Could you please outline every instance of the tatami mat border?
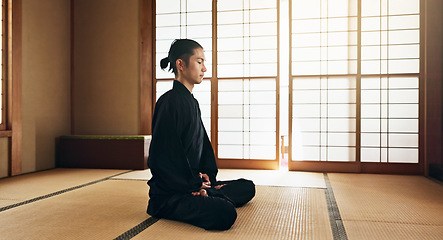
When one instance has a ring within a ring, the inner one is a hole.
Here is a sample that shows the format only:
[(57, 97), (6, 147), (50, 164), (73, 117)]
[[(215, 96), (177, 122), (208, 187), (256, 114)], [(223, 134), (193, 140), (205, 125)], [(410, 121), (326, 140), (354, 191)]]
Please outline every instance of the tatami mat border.
[(105, 181), (117, 176), (133, 171), (134, 170), (131, 170), (120, 173), (101, 179), (87, 183), (73, 187), (62, 190), (52, 193), (34, 198), (24, 201), (10, 205), (3, 207), (0, 208), (0, 212), (1, 212), (17, 207), (32, 203), (41, 200), (45, 199), (62, 194), (68, 192), (78, 189), (95, 184), (101, 182)]
[(334, 240), (348, 240), (347, 236), (337, 203), (335, 198), (331, 184), (327, 173), (323, 173), (325, 180), (325, 181), (327, 188), (325, 189), (325, 193), (328, 209), (330, 220), (332, 233), (333, 233)]
[(135, 236), (159, 220), (159, 219), (152, 217), (150, 217), (138, 225), (134, 227), (126, 232), (122, 234), (113, 240), (125, 240), (133, 238)]
[[(116, 181), (140, 181), (147, 182), (148, 180), (143, 179), (139, 179), (123, 178), (112, 178), (107, 180)], [(123, 172), (122, 174), (124, 174)]]

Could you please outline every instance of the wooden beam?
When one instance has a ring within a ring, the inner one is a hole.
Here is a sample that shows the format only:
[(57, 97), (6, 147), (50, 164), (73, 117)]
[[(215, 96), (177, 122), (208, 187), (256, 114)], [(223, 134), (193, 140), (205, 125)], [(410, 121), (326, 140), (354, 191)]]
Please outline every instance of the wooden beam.
[(22, 98), (22, 59), (22, 0), (14, 0), (12, 4), (12, 150), (9, 168), (9, 175), (12, 176), (21, 174), (22, 170)]
[(315, 161), (289, 161), (288, 165), (290, 171), (298, 171), (321, 172), (338, 172), (355, 173), (360, 172), (360, 163), (358, 162), (337, 162)]
[(215, 156), (218, 157), (218, 89), (217, 66), (217, 36), (218, 38), (217, 31), (217, 1), (213, 0), (212, 3), (212, 64), (211, 91), (211, 137), (210, 135), (211, 142)]
[(8, 55), (8, 20), (7, 22), (8, 14), (8, 6), (6, 0), (1, 0), (2, 8), (2, 31), (2, 47), (1, 57), (2, 61), (1, 69), (2, 67), (1, 75), (2, 81), (0, 81), (0, 88), (2, 89), (0, 93), (1, 102), (0, 109), (0, 114), (2, 118), (2, 122), (0, 124), (0, 132), (8, 129), (7, 125), (8, 123), (8, 112), (7, 114), (8, 106), (7, 108), (8, 100), (8, 93), (7, 95), (8, 87), (8, 73), (7, 69)]
[(12, 135), (12, 131), (8, 130), (4, 130), (6, 131), (0, 131), (0, 137), (11, 137)]
[(154, 53), (155, 49), (154, 45), (155, 33), (154, 35), (155, 25), (155, 1), (147, 0), (141, 0), (140, 15), (140, 87), (140, 134), (151, 134), (151, 127), (153, 111), (153, 83), (155, 71), (153, 71), (154, 62), (153, 59), (155, 58)]
[(75, 84), (75, 30), (75, 7), (74, 0), (70, 0), (70, 15), (71, 13), (70, 20), (71, 20), (70, 25), (70, 37), (71, 41), (70, 46), (70, 109), (71, 107), (70, 112), (71, 116), (70, 117), (71, 121), (70, 125), (71, 127), (70, 131), (73, 136), (75, 133), (75, 100), (74, 96)]
[(217, 159), (217, 165), (219, 169), (252, 169), (271, 170), (275, 170), (279, 169), (279, 161), (273, 160), (263, 160), (241, 159), (219, 159), (221, 158)]
[(6, 0), (7, 4), (6, 3), (7, 9), (6, 8), (7, 18), (7, 22), (6, 27), (8, 39), (7, 40), (7, 47), (8, 51), (7, 56), (7, 60), (5, 64), (7, 65), (7, 71), (6, 69), (7, 75), (7, 109), (7, 118), (6, 122), (7, 126), (6, 129), (11, 130), (12, 128), (12, 73), (12, 54), (10, 50), (11, 50), (12, 46), (12, 16), (11, 12), (12, 12), (11, 8), (12, 0)]

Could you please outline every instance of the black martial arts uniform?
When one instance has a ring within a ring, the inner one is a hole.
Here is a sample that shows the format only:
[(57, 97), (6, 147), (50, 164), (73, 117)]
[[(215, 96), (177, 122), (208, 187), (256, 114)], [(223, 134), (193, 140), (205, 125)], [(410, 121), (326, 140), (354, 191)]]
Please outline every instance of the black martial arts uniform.
[[(215, 179), (218, 171), (213, 150), (201, 119), (201, 114), (198, 102), (183, 84), (176, 80), (173, 84), (173, 88), (160, 97), (156, 104), (152, 125), (152, 139), (149, 151), (148, 163), (152, 176), (148, 183), (150, 187), (149, 194), (150, 198), (147, 213), (155, 217), (186, 222), (210, 230), (225, 230), (230, 228), (235, 221), (237, 216), (235, 208), (243, 205), (252, 199), (255, 194), (255, 186), (252, 181), (243, 179), (219, 182)], [(205, 173), (210, 177), (211, 188), (207, 190), (209, 197), (199, 196), (193, 196), (191, 192), (198, 192), (202, 185), (202, 180), (198, 173)], [(221, 184), (227, 184), (219, 189), (213, 188)]]

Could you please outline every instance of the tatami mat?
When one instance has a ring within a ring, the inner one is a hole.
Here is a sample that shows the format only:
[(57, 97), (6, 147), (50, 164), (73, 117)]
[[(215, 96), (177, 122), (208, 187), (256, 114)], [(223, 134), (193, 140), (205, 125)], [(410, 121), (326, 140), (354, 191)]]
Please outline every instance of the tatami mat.
[[(302, 172), (298, 172), (274, 170), (248, 170), (226, 169), (220, 169), (217, 178), (219, 180), (229, 180), (241, 178), (245, 178), (253, 181), (257, 185), (270, 186), (293, 187), (325, 188), (326, 188), (324, 178), (322, 173)], [(149, 169), (146, 170), (134, 171), (117, 176), (112, 178), (117, 179), (145, 180), (149, 180), (152, 176)]]
[(320, 188), (326, 188), (324, 177), (322, 173), (305, 172), (298, 172), (279, 170), (248, 170), (226, 169), (221, 169), (218, 174), (218, 180), (228, 180), (242, 178), (246, 178), (251, 180), (257, 185), (270, 186), (293, 187)]
[(113, 239), (151, 216), (146, 214), (148, 188), (145, 182), (138, 181), (108, 180), (59, 195), (4, 211), (0, 213), (0, 239), (26, 239), (28, 240), (37, 239)]
[(329, 219), (325, 196), (324, 189), (271, 187), (265, 186), (257, 186), (257, 193), (254, 199), (246, 205), (237, 209), (238, 213), (238, 217), (235, 223), (229, 231), (206, 231), (200, 228), (188, 224), (162, 219), (157, 222), (132, 239), (166, 239), (170, 240), (201, 239), (209, 239), (213, 240), (224, 239), (234, 239), (238, 240), (249, 239), (333, 239)]
[(443, 233), (443, 186), (436, 183), (424, 177), (418, 176), (381, 175), (361, 174), (328, 174), (341, 215), (347, 234), (350, 239), (442, 239)]
[(90, 169), (55, 169), (13, 177), (10, 178), (0, 179), (0, 200), (11, 200), (22, 201), (41, 196), (55, 192), (87, 183), (115, 175), (117, 174), (126, 172), (128, 170), (112, 170)]
[[(219, 174), (219, 180), (242, 178), (252, 179), (257, 185), (257, 195), (251, 202), (238, 210), (238, 219), (230, 230), (221, 232), (209, 231), (183, 223), (161, 219), (140, 232), (134, 239), (292, 239), (333, 239), (330, 218), (331, 214), (326, 197), (329, 192), (335, 196), (339, 211), (338, 219), (343, 223), (348, 239), (440, 239), (443, 234), (443, 186), (424, 177), (412, 176), (357, 174), (328, 174), (330, 186), (326, 189), (325, 178), (321, 173), (290, 172), (258, 170), (223, 170)], [(112, 239), (131, 231), (151, 217), (146, 213), (148, 187), (146, 182), (150, 177), (149, 170), (126, 172), (119, 170), (67, 169), (54, 169), (0, 180), (0, 220), (0, 239)], [(32, 198), (36, 200), (25, 201)]]
[(431, 240), (439, 240), (443, 239), (443, 226), (426, 225), (393, 223), (385, 222), (378, 222), (356, 221), (345, 221), (345, 225), (347, 233), (348, 239), (353, 240), (353, 239), (360, 240)]
[(147, 170), (137, 170), (133, 171), (113, 177), (112, 179), (118, 179), (135, 180), (139, 180), (148, 181), (152, 176), (150, 169), (145, 169)]

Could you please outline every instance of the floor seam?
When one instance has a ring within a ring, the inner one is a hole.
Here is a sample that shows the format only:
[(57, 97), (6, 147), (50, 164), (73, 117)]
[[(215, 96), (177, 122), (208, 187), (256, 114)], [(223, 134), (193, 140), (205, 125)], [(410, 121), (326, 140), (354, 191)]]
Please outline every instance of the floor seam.
[(112, 178), (108, 180), (126, 181), (142, 181), (146, 182), (149, 180), (142, 179), (138, 179), (122, 178)]
[(142, 222), (136, 226), (127, 231), (116, 238), (113, 240), (127, 240), (132, 238), (146, 229), (150, 226), (157, 222), (159, 219), (152, 217), (150, 217)]
[(327, 173), (323, 173), (326, 185), (326, 189), (324, 189), (328, 210), (331, 226), (331, 228), (333, 235), (334, 240), (348, 240), (345, 228), (340, 213), (335, 197), (333, 191), (329, 178)]

